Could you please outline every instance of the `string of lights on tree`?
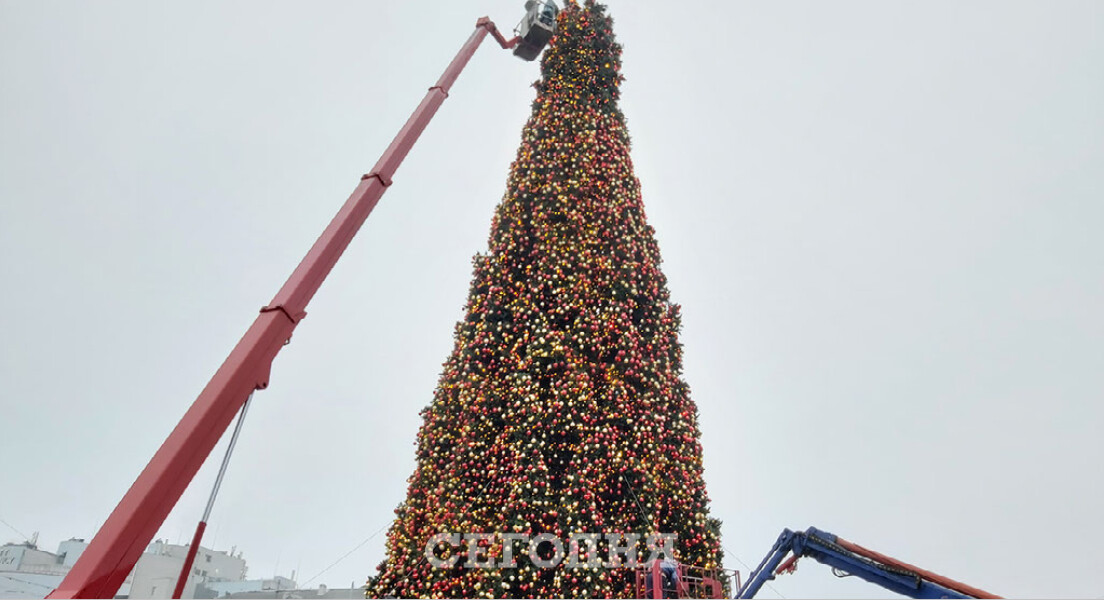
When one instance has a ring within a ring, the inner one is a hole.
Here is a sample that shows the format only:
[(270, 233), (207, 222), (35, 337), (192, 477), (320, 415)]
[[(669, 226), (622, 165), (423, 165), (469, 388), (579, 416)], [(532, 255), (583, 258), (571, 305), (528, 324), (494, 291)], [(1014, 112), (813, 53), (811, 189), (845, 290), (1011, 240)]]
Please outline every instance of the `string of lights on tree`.
[[(508, 180), (508, 190), (493, 219), (488, 253), (477, 256), (464, 320), (454, 329), (455, 344), (418, 434), (415, 471), (387, 538), (386, 557), (368, 583), (368, 596), (427, 597), (625, 597), (632, 594), (630, 569), (536, 567), (521, 547), (515, 550), (517, 568), (467, 569), (465, 552), (451, 569), (434, 567), (425, 558), (426, 541), (439, 532), (549, 534), (565, 540), (574, 532), (675, 533), (681, 562), (720, 568), (719, 522), (709, 516), (696, 410), (682, 377), (679, 306), (671, 304), (653, 228), (646, 223), (639, 183), (633, 172), (628, 131), (618, 105), (621, 57), (605, 7), (590, 0), (581, 5), (571, 0), (558, 16), (558, 31), (542, 59), (536, 99)], [(491, 560), (501, 558), (501, 542), (487, 544)]]

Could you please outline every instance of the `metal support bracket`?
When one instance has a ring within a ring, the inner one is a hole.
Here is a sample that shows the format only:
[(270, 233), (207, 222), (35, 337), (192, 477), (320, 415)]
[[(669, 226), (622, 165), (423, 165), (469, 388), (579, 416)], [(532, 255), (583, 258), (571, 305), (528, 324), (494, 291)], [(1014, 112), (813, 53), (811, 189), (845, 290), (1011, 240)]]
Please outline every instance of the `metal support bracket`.
[(377, 171), (373, 171), (363, 175), (362, 174), (361, 181), (365, 181), (374, 177), (385, 187), (389, 187), (392, 183), (392, 179), (381, 173)]

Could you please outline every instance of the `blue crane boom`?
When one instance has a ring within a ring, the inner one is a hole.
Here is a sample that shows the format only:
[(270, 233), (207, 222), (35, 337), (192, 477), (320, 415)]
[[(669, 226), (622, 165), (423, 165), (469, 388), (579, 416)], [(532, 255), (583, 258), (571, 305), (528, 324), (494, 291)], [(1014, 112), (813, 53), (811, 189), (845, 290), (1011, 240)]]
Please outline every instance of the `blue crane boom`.
[[(794, 571), (798, 558), (806, 556), (847, 574), (855, 576), (910, 598), (1000, 598), (987, 592), (930, 572), (867, 549), (825, 531), (811, 527), (803, 532), (784, 529), (770, 552), (748, 578), (747, 582), (739, 591), (736, 598), (753, 598), (762, 586), (778, 574)], [(792, 552), (792, 557), (783, 564), (783, 560)]]

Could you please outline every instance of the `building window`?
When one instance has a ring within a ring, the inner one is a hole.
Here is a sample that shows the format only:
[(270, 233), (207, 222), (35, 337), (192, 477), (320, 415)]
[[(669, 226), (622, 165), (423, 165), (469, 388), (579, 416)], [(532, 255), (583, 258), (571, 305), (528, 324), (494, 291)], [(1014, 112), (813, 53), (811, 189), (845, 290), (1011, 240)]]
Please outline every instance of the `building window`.
[(206, 555), (205, 554), (206, 562), (210, 563), (212, 559), (211, 555)]

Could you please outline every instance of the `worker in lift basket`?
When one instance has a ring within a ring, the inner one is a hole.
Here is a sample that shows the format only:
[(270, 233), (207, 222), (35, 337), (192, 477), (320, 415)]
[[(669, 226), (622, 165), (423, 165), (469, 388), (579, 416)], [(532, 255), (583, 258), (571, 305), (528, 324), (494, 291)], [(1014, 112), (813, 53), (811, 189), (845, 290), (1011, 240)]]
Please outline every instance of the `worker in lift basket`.
[[(663, 559), (658, 561), (661, 574), (662, 598), (678, 598), (679, 568), (676, 552), (674, 558), (663, 554)], [(652, 567), (649, 565), (645, 579), (646, 591), (647, 598), (654, 598), (653, 587)]]

